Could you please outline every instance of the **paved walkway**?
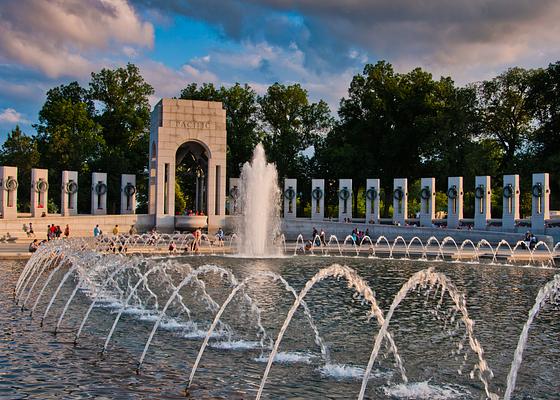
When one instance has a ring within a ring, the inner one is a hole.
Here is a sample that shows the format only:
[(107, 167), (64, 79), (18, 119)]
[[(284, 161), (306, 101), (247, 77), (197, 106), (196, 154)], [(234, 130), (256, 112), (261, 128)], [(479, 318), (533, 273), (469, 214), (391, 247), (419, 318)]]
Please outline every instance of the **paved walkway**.
[(25, 260), (29, 259), (31, 255), (28, 251), (28, 247), (30, 242), (26, 242), (12, 243), (0, 243), (0, 260)]

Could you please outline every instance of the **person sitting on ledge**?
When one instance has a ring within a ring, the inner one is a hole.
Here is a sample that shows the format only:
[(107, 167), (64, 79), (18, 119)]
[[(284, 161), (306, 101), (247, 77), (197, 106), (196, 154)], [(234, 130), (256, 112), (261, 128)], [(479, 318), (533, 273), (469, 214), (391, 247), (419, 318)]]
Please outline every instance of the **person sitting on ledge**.
[(32, 253), (36, 252), (40, 244), (39, 245), (38, 239), (34, 239), (33, 242), (31, 242), (28, 249), (30, 253)]
[(526, 248), (533, 250), (538, 241), (536, 236), (530, 231), (527, 231), (524, 237), (523, 242)]

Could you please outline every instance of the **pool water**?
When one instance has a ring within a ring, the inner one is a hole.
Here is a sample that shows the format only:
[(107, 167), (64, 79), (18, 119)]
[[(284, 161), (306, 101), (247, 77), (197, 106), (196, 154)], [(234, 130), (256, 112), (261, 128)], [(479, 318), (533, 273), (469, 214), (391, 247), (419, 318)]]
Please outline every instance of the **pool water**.
[[(202, 356), (188, 392), (192, 398), (250, 399), (256, 396), (271, 348), (295, 299), (284, 283), (270, 278), (274, 274), (282, 277), (298, 294), (317, 272), (335, 263), (349, 267), (369, 284), (381, 309), (386, 313), (398, 291), (417, 272), (430, 267), (446, 276), (465, 297), (468, 314), (474, 322), (474, 335), (484, 349), (484, 358), (494, 375), (489, 381), (490, 390), (502, 398), (519, 336), (540, 288), (554, 277), (556, 269), (344, 257), (294, 257), (266, 259), (203, 256), (146, 258), (110, 255), (84, 261), (61, 287), (41, 328), (40, 320), (69, 266), (46, 267), (28, 298), (24, 312), (14, 301), (14, 289), (24, 263), (3, 261), (0, 268), (0, 398), (184, 398), (189, 377), (207, 331), (220, 305), (225, 301), (236, 283), (258, 272), (262, 274), (249, 281), (226, 308)], [(305, 298), (308, 315), (299, 307), (284, 336), (266, 382), (262, 398), (273, 399), (356, 399), (379, 326), (369, 313), (371, 306), (342, 279), (328, 278), (314, 285)], [(420, 287), (410, 292), (395, 311), (389, 327), (408, 379), (405, 384), (390, 347), (383, 345), (367, 384), (366, 398), (481, 399), (487, 395), (474, 367), (478, 361), (465, 335), (465, 328), (449, 295), (437, 287)], [(560, 388), (558, 303), (545, 305), (531, 327), (513, 398), (524, 399), (558, 398)], [(194, 270), (210, 264), (232, 273), (228, 276), (210, 271), (182, 287), (167, 309), (137, 373), (138, 363), (158, 316), (179, 283)], [(75, 332), (104, 281), (110, 281), (92, 311), (75, 346)], [(66, 302), (81, 279), (82, 286), (66, 312), (57, 334), (53, 333)], [(104, 352), (100, 353), (117, 315), (127, 298), (131, 297)], [(135, 293), (130, 294), (144, 272), (159, 265), (165, 268), (150, 275)], [(28, 315), (50, 273), (52, 278), (38, 302), (32, 319)], [(322, 354), (309, 320), (314, 323), (328, 354)], [(111, 281), (107, 276), (125, 263), (129, 265)], [(21, 297), (26, 299), (35, 275)]]

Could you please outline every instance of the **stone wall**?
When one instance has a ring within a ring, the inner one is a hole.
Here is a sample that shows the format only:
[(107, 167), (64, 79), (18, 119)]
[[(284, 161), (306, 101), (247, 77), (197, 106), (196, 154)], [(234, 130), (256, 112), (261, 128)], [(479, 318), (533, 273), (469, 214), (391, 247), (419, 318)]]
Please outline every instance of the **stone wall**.
[[(510, 243), (515, 243), (523, 238), (523, 233), (498, 232), (490, 231), (483, 231), (460, 229), (449, 229), (425, 227), (398, 226), (390, 225), (355, 223), (344, 223), (325, 221), (320, 222), (308, 219), (298, 218), (300, 219), (289, 221), (283, 220), (282, 230), (287, 240), (295, 240), (299, 234), (302, 234), (306, 240), (311, 238), (313, 227), (315, 227), (319, 230), (324, 229), (327, 236), (332, 235), (336, 235), (339, 240), (343, 240), (346, 236), (351, 234), (353, 229), (357, 228), (362, 231), (369, 229), (370, 237), (375, 238), (381, 236), (385, 236), (389, 240), (394, 240), (397, 236), (401, 236), (407, 241), (416, 236), (425, 242), (429, 237), (434, 236), (441, 241), (444, 237), (449, 236), (453, 237), (459, 243), (464, 240), (469, 239), (476, 243), (482, 239), (485, 239), (491, 243), (496, 245), (501, 239), (506, 240)], [(545, 241), (550, 248), (555, 242), (553, 237), (549, 235), (537, 235), (538, 240)]]
[(93, 229), (97, 223), (104, 233), (111, 233), (115, 225), (118, 224), (121, 233), (128, 232), (133, 223), (139, 232), (144, 232), (150, 230), (154, 225), (154, 219), (153, 215), (138, 214), (132, 215), (98, 215), (62, 216), (58, 214), (51, 214), (46, 217), (28, 218), (21, 218), (9, 220), (0, 219), (0, 235), (6, 235), (7, 233), (20, 239), (28, 239), (23, 229), (23, 224), (33, 224), (34, 231), (38, 239), (45, 239), (47, 232), (47, 225), (53, 224), (59, 225), (63, 231), (67, 223), (70, 228), (71, 236), (93, 236)]

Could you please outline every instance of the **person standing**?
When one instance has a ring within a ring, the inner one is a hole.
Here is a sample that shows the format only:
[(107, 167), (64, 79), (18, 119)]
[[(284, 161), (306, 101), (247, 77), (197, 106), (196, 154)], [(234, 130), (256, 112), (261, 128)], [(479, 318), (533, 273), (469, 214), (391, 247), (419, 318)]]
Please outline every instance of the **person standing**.
[(34, 232), (33, 224), (30, 221), (29, 227), (28, 236), (31, 237), (35, 238), (36, 236)]
[(326, 235), (323, 229), (321, 229), (320, 234), (320, 240), (323, 246), (326, 246), (327, 245), (326, 240)]
[(101, 229), (100, 231), (99, 225), (96, 225), (93, 231), (94, 238), (95, 237), (96, 237), (100, 235), (101, 233)]
[(64, 230), (64, 235), (67, 239), (69, 237), (70, 233), (70, 229), (68, 224), (67, 224)]
[(216, 237), (218, 241), (218, 244), (219, 246), (223, 246), (224, 244), (224, 232), (222, 228), (220, 226), (216, 234)]
[(194, 233), (194, 239), (192, 245), (192, 251), (195, 253), (199, 253), (200, 248), (200, 244), (202, 233), (200, 229), (196, 229), (196, 230)]
[(50, 224), (50, 232), (49, 230), (50, 234), (51, 240), (54, 240), (56, 237), (56, 227), (53, 223), (51, 226)]
[(134, 224), (132, 225), (131, 226), (129, 230), (129, 235), (135, 235), (137, 234), (137, 230)]

